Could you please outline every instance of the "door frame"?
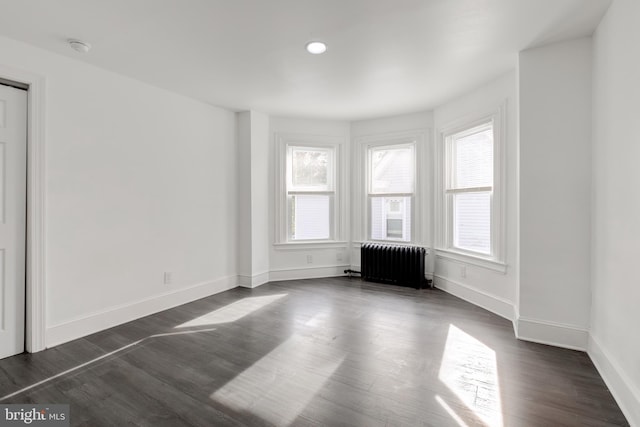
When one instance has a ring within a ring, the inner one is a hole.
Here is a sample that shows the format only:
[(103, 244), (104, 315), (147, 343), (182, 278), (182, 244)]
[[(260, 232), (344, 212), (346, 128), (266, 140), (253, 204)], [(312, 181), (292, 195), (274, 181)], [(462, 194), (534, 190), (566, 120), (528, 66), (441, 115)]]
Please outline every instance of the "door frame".
[(45, 88), (46, 80), (44, 76), (11, 67), (0, 65), (0, 78), (28, 85), (27, 101), (27, 174), (26, 263), (26, 301), (25, 348), (27, 352), (33, 353), (46, 349), (45, 335), (46, 331), (45, 276), (45, 231), (46, 225), (45, 207), (46, 182), (45, 165)]

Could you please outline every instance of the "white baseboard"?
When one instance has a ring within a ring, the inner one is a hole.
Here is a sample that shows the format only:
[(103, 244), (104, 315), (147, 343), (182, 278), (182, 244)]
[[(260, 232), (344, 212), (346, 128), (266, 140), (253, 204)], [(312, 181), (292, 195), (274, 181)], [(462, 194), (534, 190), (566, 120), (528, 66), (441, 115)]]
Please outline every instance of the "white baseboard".
[(270, 281), (270, 276), (269, 272), (265, 272), (257, 274), (251, 276), (245, 275), (238, 275), (238, 285), (242, 287), (251, 288), (255, 288), (266, 283)]
[(202, 283), (138, 301), (113, 307), (46, 328), (45, 341), (47, 348), (51, 347), (146, 316), (218, 293), (235, 288), (237, 284), (237, 276), (229, 276), (213, 281)]
[(433, 274), (434, 285), (435, 287), (460, 298), (473, 304), (481, 307), (497, 315), (509, 320), (513, 321), (514, 317), (514, 307), (512, 302), (487, 293), (474, 287), (457, 282), (439, 275)]
[(575, 350), (586, 351), (588, 343), (588, 330), (580, 327), (535, 319), (519, 317), (516, 322), (515, 329), (516, 337), (522, 340)]
[[(434, 273), (432, 272), (425, 272), (425, 278), (429, 280), (433, 280), (434, 277)], [(361, 271), (361, 266), (359, 265), (351, 265), (350, 268), (351, 270), (360, 271)]]
[(629, 382), (630, 377), (620, 366), (617, 362), (598, 341), (594, 336), (589, 334), (588, 353), (590, 357), (631, 426), (640, 427), (640, 389), (635, 385)]
[(286, 269), (271, 270), (269, 274), (269, 280), (273, 282), (274, 281), (297, 280), (304, 279), (345, 276), (344, 270), (351, 267), (348, 265), (338, 265), (336, 266), (301, 267)]

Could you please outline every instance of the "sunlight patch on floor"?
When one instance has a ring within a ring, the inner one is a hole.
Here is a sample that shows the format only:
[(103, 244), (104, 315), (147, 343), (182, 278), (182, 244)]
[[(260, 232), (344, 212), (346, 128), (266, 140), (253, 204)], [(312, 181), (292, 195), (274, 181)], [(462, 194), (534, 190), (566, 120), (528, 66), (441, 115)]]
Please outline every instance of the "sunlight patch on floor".
[(248, 297), (223, 307), (210, 312), (204, 315), (193, 319), (175, 327), (180, 328), (195, 327), (234, 322), (288, 295), (286, 294), (277, 294), (271, 295), (255, 297)]
[(453, 325), (450, 325), (440, 370), (439, 378), (482, 422), (491, 427), (503, 427), (503, 422), (496, 357), (495, 352), (483, 343)]
[(29, 385), (21, 389), (4, 396), (0, 398), (0, 403), (35, 388), (46, 384), (59, 378), (63, 379), (67, 375), (74, 374), (83, 368), (88, 367), (97, 362), (112, 357), (117, 357), (126, 350), (134, 348), (148, 340), (158, 338), (199, 333), (204, 333), (217, 330), (214, 328), (209, 329), (203, 329), (192, 331), (184, 331), (154, 334), (121, 347), (113, 351), (107, 353), (54, 375)]
[(294, 335), (263, 357), (210, 396), (211, 399), (239, 412), (249, 412), (274, 425), (291, 425), (322, 388), (325, 383), (339, 367), (346, 355), (328, 346), (320, 350), (313, 338)]
[(331, 318), (332, 309), (331, 310), (323, 311), (315, 314), (314, 316), (304, 323), (305, 326), (313, 328), (318, 328), (326, 326)]

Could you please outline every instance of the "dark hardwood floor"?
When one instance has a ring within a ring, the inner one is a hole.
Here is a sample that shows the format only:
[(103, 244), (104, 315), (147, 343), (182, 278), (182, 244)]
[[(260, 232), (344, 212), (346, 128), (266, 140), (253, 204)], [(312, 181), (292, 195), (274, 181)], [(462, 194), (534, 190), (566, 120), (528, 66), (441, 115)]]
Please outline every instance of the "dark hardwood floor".
[(628, 424), (587, 355), (583, 353), (515, 340), (510, 322), (441, 291), (423, 290), (362, 282), (357, 279), (336, 278), (271, 283), (252, 290), (238, 288), (123, 325), (35, 354), (24, 354), (0, 360), (0, 403), (70, 403), (72, 426), (187, 426), (266, 425), (393, 426), (623, 426)]

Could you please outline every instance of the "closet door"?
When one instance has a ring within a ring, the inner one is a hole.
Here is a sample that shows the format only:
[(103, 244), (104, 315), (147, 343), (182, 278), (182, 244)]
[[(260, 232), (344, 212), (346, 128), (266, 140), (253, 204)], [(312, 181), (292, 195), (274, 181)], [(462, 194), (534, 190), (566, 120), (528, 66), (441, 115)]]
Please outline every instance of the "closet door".
[(26, 231), (26, 163), (27, 133), (27, 91), (0, 84), (0, 358), (22, 353), (24, 349), (25, 319), (25, 269)]

